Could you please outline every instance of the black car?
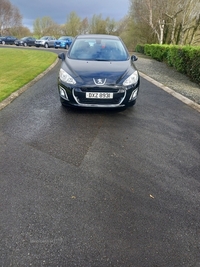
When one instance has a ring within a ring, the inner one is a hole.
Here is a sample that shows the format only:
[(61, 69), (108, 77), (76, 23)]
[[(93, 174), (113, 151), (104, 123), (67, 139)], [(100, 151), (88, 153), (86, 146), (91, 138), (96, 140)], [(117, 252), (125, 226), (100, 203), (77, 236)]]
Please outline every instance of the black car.
[(23, 38), (15, 40), (15, 45), (20, 46), (35, 46), (35, 41), (37, 40), (33, 37), (23, 37)]
[(13, 36), (1, 36), (0, 39), (0, 44), (4, 44), (2, 45), (8, 44), (13, 45), (15, 41), (16, 39), (17, 41), (17, 38)]
[(76, 37), (67, 54), (61, 52), (58, 57), (63, 60), (60, 68), (58, 80), (58, 87), (61, 105), (90, 108), (112, 108), (133, 106), (136, 102), (139, 90), (140, 78), (134, 63), (137, 59), (135, 55), (130, 56), (124, 44), (120, 38), (116, 36), (106, 35), (80, 35)]

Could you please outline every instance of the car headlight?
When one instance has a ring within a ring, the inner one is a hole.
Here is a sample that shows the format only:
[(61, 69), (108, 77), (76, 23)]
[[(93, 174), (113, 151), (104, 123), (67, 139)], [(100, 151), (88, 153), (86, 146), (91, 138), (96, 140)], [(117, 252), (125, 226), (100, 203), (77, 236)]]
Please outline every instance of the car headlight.
[(123, 83), (124, 86), (127, 86), (137, 83), (138, 79), (138, 71), (136, 71), (128, 77)]
[(59, 72), (59, 76), (61, 80), (69, 84), (76, 84), (76, 81), (66, 72), (61, 68)]

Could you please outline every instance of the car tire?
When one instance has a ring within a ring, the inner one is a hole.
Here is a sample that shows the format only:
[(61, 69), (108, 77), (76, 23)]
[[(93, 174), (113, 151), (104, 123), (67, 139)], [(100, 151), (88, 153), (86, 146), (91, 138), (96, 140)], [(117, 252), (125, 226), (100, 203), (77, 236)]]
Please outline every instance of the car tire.
[(44, 46), (45, 48), (49, 48), (49, 47), (48, 43), (45, 43)]

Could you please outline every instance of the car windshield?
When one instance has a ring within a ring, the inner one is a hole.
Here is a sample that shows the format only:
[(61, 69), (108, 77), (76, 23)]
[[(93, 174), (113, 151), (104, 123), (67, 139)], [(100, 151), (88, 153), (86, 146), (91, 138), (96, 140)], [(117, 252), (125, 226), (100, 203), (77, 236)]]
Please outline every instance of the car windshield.
[(45, 40), (49, 38), (45, 36), (40, 39), (41, 40)]
[(124, 46), (120, 40), (116, 39), (109, 39), (105, 38), (97, 39), (89, 39), (83, 38), (85, 39), (79, 38), (81, 39), (76, 39), (74, 43), (69, 52), (68, 57), (72, 59), (82, 60), (86, 60), (107, 61), (124, 61), (128, 60), (129, 56)]
[(60, 37), (59, 40), (67, 40), (71, 38), (64, 36), (62, 37)]

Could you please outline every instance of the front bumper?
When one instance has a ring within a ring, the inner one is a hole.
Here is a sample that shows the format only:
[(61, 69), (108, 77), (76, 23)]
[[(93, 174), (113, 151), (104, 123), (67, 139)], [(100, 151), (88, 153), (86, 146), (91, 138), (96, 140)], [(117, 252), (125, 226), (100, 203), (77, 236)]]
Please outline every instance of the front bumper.
[(44, 47), (44, 43), (36, 43), (35, 41), (35, 46), (38, 47)]
[(19, 46), (23, 46), (25, 44), (23, 43), (15, 42), (15, 45)]
[[(99, 86), (93, 87), (95, 86), (70, 87), (62, 82), (59, 78), (58, 80), (58, 89), (61, 101), (62, 104), (68, 106), (82, 107), (91, 108), (116, 108), (120, 107), (131, 106), (135, 102), (138, 95), (140, 81), (138, 80), (137, 84), (128, 87), (118, 86)], [(86, 98), (86, 92), (95, 92), (104, 94), (105, 93), (110, 93), (114, 96), (110, 99), (102, 98)]]
[(54, 46), (56, 48), (65, 48), (66, 46), (70, 46), (66, 43), (55, 43)]

